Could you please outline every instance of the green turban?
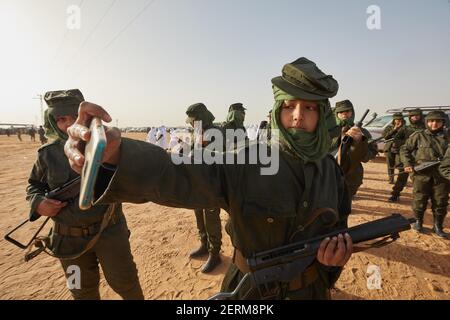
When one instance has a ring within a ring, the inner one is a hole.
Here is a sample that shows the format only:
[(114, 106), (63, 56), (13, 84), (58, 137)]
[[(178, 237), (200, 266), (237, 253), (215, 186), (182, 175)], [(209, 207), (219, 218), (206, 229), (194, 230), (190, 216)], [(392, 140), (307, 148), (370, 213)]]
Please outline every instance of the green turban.
[(328, 131), (326, 115), (329, 104), (327, 99), (318, 101), (319, 118), (316, 130), (311, 133), (294, 129), (285, 129), (281, 123), (280, 115), (282, 106), (285, 100), (300, 100), (302, 99), (290, 95), (273, 84), (273, 90), (275, 101), (272, 111), (271, 128), (279, 130), (279, 135), (280, 145), (288, 151), (296, 156), (306, 162), (313, 162), (321, 159), (326, 156), (330, 147), (331, 141)]

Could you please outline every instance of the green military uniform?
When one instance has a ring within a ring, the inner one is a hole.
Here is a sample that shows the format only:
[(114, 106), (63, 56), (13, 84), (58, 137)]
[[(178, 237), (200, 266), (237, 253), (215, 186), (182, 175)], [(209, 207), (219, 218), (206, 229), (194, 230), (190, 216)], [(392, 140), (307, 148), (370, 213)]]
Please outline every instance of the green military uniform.
[(244, 135), (242, 135), (243, 139), (238, 136), (234, 138), (234, 141), (229, 140), (227, 139), (225, 143), (226, 150), (232, 150), (236, 148), (247, 140), (246, 131), (244, 124), (246, 107), (245, 109), (242, 103), (235, 103), (230, 106), (228, 112), (226, 121), (221, 125), (224, 134), (226, 134), (227, 130), (231, 130), (235, 131), (238, 130), (242, 130)]
[[(388, 169), (389, 182), (394, 185), (394, 172), (397, 165), (400, 165), (401, 162), (399, 156), (401, 146), (405, 140), (401, 137), (405, 137), (401, 132), (405, 127), (405, 121), (403, 117), (402, 113), (394, 113), (392, 123), (385, 128), (382, 135), (385, 140), (390, 140), (388, 139), (394, 138), (394, 140), (386, 143), (384, 147), (384, 152)], [(402, 120), (403, 126), (397, 129), (396, 130), (394, 124), (395, 120)], [(399, 167), (399, 172), (403, 172), (403, 167)]]
[(270, 129), (271, 116), (272, 110), (270, 110), (267, 116), (268, 120), (267, 121), (265, 120), (261, 121), (258, 127), (256, 140), (259, 141), (270, 141), (270, 134), (271, 136)]
[(45, 131), (42, 126), (40, 126), (37, 132), (38, 132), (40, 141), (42, 145), (46, 143), (47, 143), (47, 139), (45, 135)]
[[(439, 168), (435, 166), (426, 169), (420, 172), (413, 173), (413, 208), (417, 221), (415, 229), (421, 232), (424, 213), (427, 207), (428, 199), (431, 198), (432, 208), (434, 219), (434, 232), (441, 236), (446, 236), (443, 232), (443, 224), (447, 211), (449, 192), (449, 183), (439, 172)], [(427, 129), (413, 133), (408, 139), (401, 150), (402, 160), (405, 166), (413, 167), (422, 163), (442, 159), (448, 147), (448, 137), (446, 131), (442, 128), (436, 132), (431, 131), (427, 125)], [(433, 111), (427, 115), (426, 120), (440, 120), (445, 121), (445, 114), (440, 111)]]
[(28, 132), (28, 133), (30, 136), (31, 141), (35, 141), (35, 137), (36, 131), (34, 128), (35, 127), (31, 127)]
[[(353, 141), (352, 144), (344, 161), (349, 163), (341, 163), (341, 166), (346, 169), (344, 171), (346, 183), (349, 189), (349, 193), (353, 198), (363, 181), (364, 170), (361, 162), (367, 162), (371, 159), (375, 158), (378, 152), (375, 144), (367, 142), (372, 138), (370, 133), (366, 129), (362, 128), (361, 129), (363, 136), (362, 140), (359, 142)], [(337, 102), (334, 110), (336, 121), (339, 126), (341, 134), (332, 138), (331, 149), (332, 151), (338, 149), (344, 136), (345, 132), (353, 126), (354, 126), (354, 121), (355, 113), (353, 105), (348, 99), (343, 101)], [(342, 120), (338, 118), (338, 113), (352, 110), (352, 116), (350, 119)]]
[[(395, 150), (400, 150), (406, 141), (414, 132), (426, 129), (423, 120), (423, 115), (421, 110), (418, 108), (413, 110), (409, 111), (408, 115), (410, 122), (410, 124), (401, 128), (394, 136), (393, 144), (395, 144)], [(395, 154), (395, 160), (394, 164), (399, 170), (399, 174), (396, 179), (392, 191), (389, 201), (394, 202), (398, 201), (401, 192), (407, 184), (408, 174), (404, 171), (404, 167), (401, 161), (400, 152)], [(412, 119), (413, 116), (421, 116), (420, 120), (414, 122)]]
[[(203, 209), (197, 208), (194, 210), (201, 243), (200, 247), (192, 252), (189, 256), (196, 257), (209, 253), (208, 260), (202, 268), (202, 272), (205, 273), (211, 272), (220, 262), (220, 252), (222, 240), (220, 213), (220, 207), (206, 207)], [(210, 111), (206, 107), (203, 103), (197, 103), (189, 107), (186, 112), (188, 118), (186, 122), (191, 124), (195, 121), (202, 121), (202, 130), (215, 129), (222, 130), (218, 126), (213, 125), (214, 117)], [(207, 143), (203, 143), (203, 147), (207, 147)]]
[[(207, 165), (194, 165), (190, 164), (174, 165), (167, 154), (158, 148), (143, 142), (122, 138), (120, 159), (116, 171), (104, 190), (100, 185), (97, 190), (101, 196), (97, 203), (109, 203), (119, 201), (139, 203), (152, 201), (169, 206), (193, 208), (202, 207), (221, 207), (230, 214), (226, 229), (235, 249), (233, 261), (223, 281), (222, 290), (231, 292), (248, 268), (245, 258), (255, 253), (285, 245), (295, 239), (305, 239), (338, 229), (346, 226), (351, 203), (341, 170), (333, 157), (327, 155), (331, 143), (325, 116), (329, 111), (328, 99), (337, 93), (338, 85), (332, 76), (326, 75), (312, 62), (304, 57), (284, 66), (282, 77), (273, 78), (275, 101), (271, 126), (273, 131), (279, 131), (280, 149), (279, 169), (275, 175), (262, 175), (260, 169), (265, 166), (260, 163), (240, 165), (219, 164)], [(293, 281), (288, 283), (273, 283), (276, 288), (274, 299), (330, 299), (329, 289), (338, 278), (342, 268), (325, 266), (315, 261)], [(284, 129), (281, 124), (280, 113), (284, 100), (300, 99), (318, 102), (320, 118), (315, 133), (292, 129)], [(334, 222), (330, 224), (313, 214), (320, 208), (330, 208), (336, 213)], [(258, 145), (252, 144), (238, 151), (247, 155)], [(239, 298), (248, 291), (249, 283), (245, 283), (239, 293)], [(262, 298), (253, 289), (246, 298)], [(99, 181), (107, 181), (111, 178), (102, 174)]]
[(450, 180), (450, 148), (447, 148), (446, 154), (445, 155), (440, 165), (440, 167), (439, 169), (442, 176), (448, 180)]
[[(80, 267), (81, 283), (81, 288), (70, 289), (73, 299), (100, 299), (99, 288), (100, 277), (98, 263), (102, 266), (103, 272), (109, 285), (124, 299), (144, 299), (136, 268), (131, 252), (129, 241), (129, 232), (122, 209), (122, 205), (118, 203), (113, 206), (103, 205), (97, 205), (84, 212), (78, 207), (78, 196), (70, 201), (52, 219), (54, 223), (50, 236), (50, 249), (54, 256), (59, 257), (66, 276), (70, 277), (71, 273), (67, 273), (69, 267), (73, 265)], [(58, 127), (56, 123), (56, 115), (72, 115), (76, 117), (79, 103), (84, 100), (79, 90), (46, 92), (45, 99), (49, 107), (46, 111), (47, 128), (48, 134), (57, 137), (54, 141), (41, 147), (38, 151), (38, 158), (34, 165), (28, 181), (27, 198), (31, 206), (30, 217), (31, 222), (41, 216), (36, 211), (39, 205), (45, 198), (46, 192), (58, 188), (79, 175), (70, 168), (68, 160), (64, 153), (64, 146), (67, 136)], [(108, 210), (112, 210), (111, 219), (100, 235), (97, 241), (93, 240), (101, 230), (101, 224)], [(88, 244), (91, 248), (84, 252)]]

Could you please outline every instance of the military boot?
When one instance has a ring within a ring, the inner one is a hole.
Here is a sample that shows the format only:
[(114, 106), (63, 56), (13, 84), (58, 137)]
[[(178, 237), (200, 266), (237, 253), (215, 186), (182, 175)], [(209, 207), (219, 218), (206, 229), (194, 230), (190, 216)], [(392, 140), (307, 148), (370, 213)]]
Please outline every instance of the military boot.
[(202, 242), (199, 248), (198, 248), (194, 250), (190, 253), (189, 257), (192, 258), (200, 257), (207, 254), (208, 252), (207, 244)]
[(221, 263), (221, 259), (219, 254), (217, 253), (209, 253), (209, 256), (207, 261), (203, 266), (201, 270), (202, 273), (208, 273), (212, 271)]
[(397, 194), (393, 194), (392, 196), (388, 198), (388, 201), (391, 202), (398, 202), (399, 200), (399, 195)]
[(445, 217), (443, 216), (436, 216), (433, 228), (434, 233), (438, 236), (444, 238), (448, 237), (447, 236), (447, 235), (443, 230), (443, 222)]
[(423, 213), (421, 214), (417, 214), (416, 212), (416, 221), (413, 226), (413, 229), (418, 232), (422, 232), (423, 228)]

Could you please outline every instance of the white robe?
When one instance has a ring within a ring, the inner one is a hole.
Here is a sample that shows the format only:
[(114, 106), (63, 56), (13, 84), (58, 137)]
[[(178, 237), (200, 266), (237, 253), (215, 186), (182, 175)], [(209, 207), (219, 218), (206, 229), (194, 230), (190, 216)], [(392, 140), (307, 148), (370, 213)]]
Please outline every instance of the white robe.
[(148, 133), (146, 140), (146, 142), (153, 144), (157, 143), (156, 142), (156, 136), (157, 128), (153, 127), (152, 127), (150, 131)]
[(165, 126), (161, 126), (158, 130), (156, 134), (156, 140), (155, 144), (160, 147), (164, 149), (167, 149), (167, 139), (166, 141), (167, 132)]

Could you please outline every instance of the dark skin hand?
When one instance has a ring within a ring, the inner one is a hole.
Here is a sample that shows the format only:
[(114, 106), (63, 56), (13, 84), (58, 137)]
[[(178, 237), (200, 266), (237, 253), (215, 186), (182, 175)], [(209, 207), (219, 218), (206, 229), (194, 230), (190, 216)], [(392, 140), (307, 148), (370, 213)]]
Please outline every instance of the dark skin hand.
[[(68, 128), (68, 132), (69, 138), (65, 145), (65, 153), (69, 160), (72, 169), (80, 174), (85, 160), (83, 153), (83, 143), (89, 141), (90, 137), (90, 133), (88, 125), (93, 117), (98, 117), (106, 122), (111, 122), (111, 117), (103, 108), (95, 104), (87, 102), (80, 103), (78, 117), (73, 125)], [(327, 238), (322, 241), (317, 254), (317, 260), (322, 264), (328, 266), (344, 266), (350, 258), (353, 251), (353, 243), (351, 237), (347, 234), (344, 235), (340, 234), (337, 237)], [(120, 156), (121, 134), (117, 128), (110, 128), (106, 127), (105, 130), (107, 140), (107, 144), (102, 161), (104, 163), (115, 165), (119, 163)]]

